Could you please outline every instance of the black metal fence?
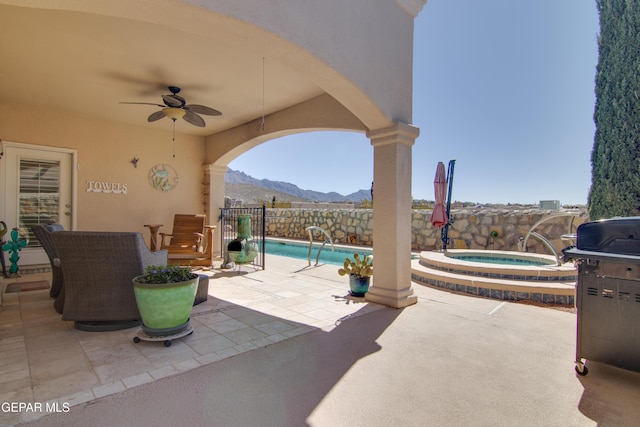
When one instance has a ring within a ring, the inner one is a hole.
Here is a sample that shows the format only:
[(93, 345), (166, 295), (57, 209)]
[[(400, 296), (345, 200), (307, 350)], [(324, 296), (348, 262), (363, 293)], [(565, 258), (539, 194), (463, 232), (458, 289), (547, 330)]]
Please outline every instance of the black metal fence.
[(251, 215), (251, 234), (252, 238), (257, 244), (259, 249), (257, 255), (251, 264), (257, 268), (265, 269), (265, 242), (266, 230), (265, 226), (266, 206), (256, 208), (220, 208), (220, 227), (221, 245), (224, 259), (227, 260), (227, 245), (233, 240), (237, 238), (238, 216), (247, 214)]

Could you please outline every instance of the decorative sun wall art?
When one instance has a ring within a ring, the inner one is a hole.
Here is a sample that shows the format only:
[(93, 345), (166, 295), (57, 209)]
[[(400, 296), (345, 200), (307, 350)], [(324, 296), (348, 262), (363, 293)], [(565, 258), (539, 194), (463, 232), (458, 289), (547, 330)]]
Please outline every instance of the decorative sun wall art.
[(149, 174), (149, 180), (151, 184), (155, 189), (166, 192), (171, 191), (178, 183), (178, 176), (176, 172), (170, 165), (164, 164), (157, 164), (150, 169)]

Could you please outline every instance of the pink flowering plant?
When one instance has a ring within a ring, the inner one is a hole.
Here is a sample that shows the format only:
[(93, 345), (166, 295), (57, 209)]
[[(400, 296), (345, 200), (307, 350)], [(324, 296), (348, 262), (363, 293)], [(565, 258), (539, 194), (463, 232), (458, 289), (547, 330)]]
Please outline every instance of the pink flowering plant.
[(191, 271), (189, 267), (170, 265), (152, 265), (146, 267), (143, 275), (136, 278), (136, 282), (141, 283), (152, 284), (175, 283), (191, 280), (197, 277), (197, 275)]

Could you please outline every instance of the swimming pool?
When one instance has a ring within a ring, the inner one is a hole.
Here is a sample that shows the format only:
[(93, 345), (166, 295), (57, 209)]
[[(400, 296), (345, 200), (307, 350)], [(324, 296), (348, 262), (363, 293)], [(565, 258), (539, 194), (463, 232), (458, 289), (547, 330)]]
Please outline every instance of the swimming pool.
[[(284, 256), (304, 260), (308, 260), (309, 243), (296, 242), (287, 240), (267, 239), (265, 242), (265, 254)], [(319, 263), (338, 265), (343, 265), (346, 258), (351, 257), (352, 259), (354, 253), (358, 253), (362, 255), (373, 255), (372, 248), (360, 247), (349, 247), (334, 245), (334, 251), (332, 252), (330, 244), (325, 245), (320, 254)], [(314, 242), (311, 255), (311, 260), (313, 266), (316, 261), (316, 257), (322, 244)]]

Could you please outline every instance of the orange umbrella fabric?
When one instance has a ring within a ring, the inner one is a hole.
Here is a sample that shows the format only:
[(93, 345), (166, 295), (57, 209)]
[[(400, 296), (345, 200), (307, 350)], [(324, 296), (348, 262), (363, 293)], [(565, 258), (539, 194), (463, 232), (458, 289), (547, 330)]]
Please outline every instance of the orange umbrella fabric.
[(446, 191), (447, 185), (445, 167), (443, 163), (439, 162), (437, 166), (434, 182), (435, 200), (435, 206), (430, 218), (430, 221), (435, 228), (444, 228), (448, 221), (446, 210), (444, 205), (446, 196)]

